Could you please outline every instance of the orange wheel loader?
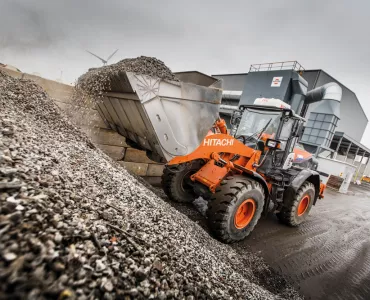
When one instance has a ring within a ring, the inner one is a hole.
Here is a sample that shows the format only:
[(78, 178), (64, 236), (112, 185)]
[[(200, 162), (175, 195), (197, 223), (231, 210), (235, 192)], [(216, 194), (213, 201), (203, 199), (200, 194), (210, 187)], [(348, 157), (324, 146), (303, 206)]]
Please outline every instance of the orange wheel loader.
[[(295, 70), (273, 71), (250, 71), (242, 93), (222, 90), (222, 80), (197, 72), (182, 72), (175, 74), (180, 81), (170, 81), (130, 72), (122, 72), (114, 76), (109, 89), (97, 103), (99, 113), (109, 127), (126, 137), (126, 143), (135, 148), (145, 150), (150, 159), (160, 163), (166, 162), (162, 178), (163, 189), (170, 199), (179, 202), (190, 202), (201, 196), (208, 201), (208, 223), (215, 236), (222, 241), (228, 243), (241, 240), (249, 235), (262, 215), (273, 211), (281, 221), (291, 226), (297, 226), (305, 220), (318, 199), (323, 197), (325, 186), (320, 179), (317, 160), (299, 145), (298, 141), (303, 131), (302, 142), (314, 139), (318, 142), (326, 139), (326, 145), (331, 141), (329, 126), (334, 129), (339, 116), (341, 93), (341, 87), (333, 82), (307, 92), (307, 83)], [(228, 132), (225, 122), (219, 117), (221, 110), (221, 99), (227, 107), (229, 99), (233, 99), (240, 95), (237, 106), (232, 106), (234, 112), (230, 121), (231, 128)], [(318, 128), (311, 125), (304, 128), (305, 119), (300, 116), (305, 114), (308, 104), (321, 101), (316, 108), (317, 121), (307, 120), (307, 123), (321, 124)]]
[(198, 148), (188, 155), (175, 157), (166, 164), (162, 178), (162, 185), (165, 192), (171, 200), (179, 202), (191, 202), (198, 197), (202, 197), (208, 201), (207, 217), (209, 226), (214, 235), (223, 242), (229, 243), (241, 240), (248, 236), (256, 225), (262, 214), (273, 211), (282, 222), (291, 226), (298, 226), (306, 219), (317, 199), (323, 197), (325, 185), (321, 183), (315, 160), (310, 153), (308, 157), (309, 165), (294, 164), (298, 155), (301, 159), (305, 152), (295, 147), (303, 127), (304, 119), (296, 114), (281, 101), (274, 99), (269, 104), (269, 99), (265, 99), (261, 102), (257, 99), (255, 105), (242, 105), (233, 115), (232, 120), (233, 128), (233, 136), (227, 132), (225, 121), (218, 119), (209, 133)]

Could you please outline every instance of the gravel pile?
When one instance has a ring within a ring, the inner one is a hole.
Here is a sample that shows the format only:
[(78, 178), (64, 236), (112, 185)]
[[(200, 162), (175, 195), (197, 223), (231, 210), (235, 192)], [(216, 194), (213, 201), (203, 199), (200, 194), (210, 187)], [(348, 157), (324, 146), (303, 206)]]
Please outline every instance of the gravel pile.
[[(31, 81), (14, 79), (0, 72), (0, 280), (0, 299), (214, 299), (273, 299), (281, 296), (298, 298), (297, 294), (289, 289), (282, 290), (278, 296), (255, 284), (258, 280), (248, 266), (253, 257), (244, 260), (231, 248), (214, 240), (199, 226), (170, 206), (92, 144), (59, 110), (40, 87)], [(261, 261), (260, 270), (268, 270)]]
[(176, 77), (166, 65), (161, 61), (153, 57), (140, 56), (136, 58), (130, 58), (122, 60), (118, 63), (90, 70), (78, 79), (77, 86), (91, 95), (100, 95), (102, 91), (110, 90), (111, 85), (115, 78), (120, 76), (121, 73), (126, 72), (131, 72), (173, 81), (179, 81)]

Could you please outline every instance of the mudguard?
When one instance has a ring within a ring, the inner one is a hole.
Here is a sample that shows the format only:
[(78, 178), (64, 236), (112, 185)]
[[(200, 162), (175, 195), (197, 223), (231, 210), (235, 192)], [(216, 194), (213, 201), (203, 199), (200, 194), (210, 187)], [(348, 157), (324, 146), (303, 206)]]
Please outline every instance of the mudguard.
[(250, 178), (253, 179), (258, 182), (263, 186), (265, 194), (265, 205), (269, 202), (270, 194), (268, 186), (266, 180), (259, 174), (258, 173), (251, 170), (249, 170), (247, 171), (249, 172), (245, 171), (243, 173), (245, 176)]
[(284, 194), (284, 204), (286, 204), (287, 199), (291, 199), (291, 197), (287, 197), (285, 196), (289, 193), (290, 193), (294, 194), (289, 196), (291, 196), (295, 195), (304, 182), (307, 181), (311, 182), (314, 185), (315, 189), (315, 197), (313, 205), (315, 205), (319, 195), (320, 191), (320, 177), (319, 173), (313, 170), (305, 169), (303, 169), (295, 176), (291, 183), (291, 184), (286, 190)]

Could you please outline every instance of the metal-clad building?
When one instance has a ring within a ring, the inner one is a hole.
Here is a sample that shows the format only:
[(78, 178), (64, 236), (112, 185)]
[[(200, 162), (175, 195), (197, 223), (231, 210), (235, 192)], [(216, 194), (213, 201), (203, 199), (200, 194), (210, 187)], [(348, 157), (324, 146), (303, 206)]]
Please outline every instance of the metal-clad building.
[[(368, 118), (363, 110), (355, 93), (342, 84), (337, 80), (322, 70), (304, 70), (302, 77), (308, 81), (308, 91), (330, 82), (337, 82), (342, 88), (342, 98), (340, 106), (340, 119), (337, 125), (336, 131), (340, 132), (344, 132), (349, 136), (357, 141), (361, 141), (368, 122)], [(243, 91), (248, 73), (241, 73), (239, 74), (228, 74), (212, 75), (212, 76), (223, 80), (223, 89), (233, 91)], [(309, 119), (310, 114), (321, 102), (316, 102), (306, 107), (306, 112), (305, 117)]]
[(226, 74), (212, 75), (213, 77), (224, 80), (223, 81), (223, 88), (224, 90), (237, 91), (243, 91), (246, 83), (246, 78), (248, 75), (248, 73), (238, 73), (236, 74)]
[[(239, 73), (237, 74), (233, 74), (211, 75), (218, 79), (223, 80), (223, 91), (237, 91), (241, 94), (246, 84), (246, 80), (248, 73)], [(220, 108), (220, 114), (225, 120), (229, 127), (230, 125), (230, 116), (232, 112), (231, 107), (237, 107), (240, 99), (232, 98), (225, 99), (225, 96), (222, 101), (223, 107)]]
[(239, 73), (237, 74), (230, 74), (216, 75), (212, 75), (213, 77), (224, 80), (223, 81), (223, 88), (224, 90), (237, 91), (243, 91), (244, 87), (246, 83), (246, 77), (249, 73)]
[[(364, 173), (370, 173), (370, 150), (360, 143), (368, 122), (368, 119), (360, 104), (356, 94), (323, 70), (306, 70), (302, 73), (302, 77), (308, 82), (307, 90), (309, 91), (330, 82), (334, 82), (340, 85), (342, 89), (342, 98), (340, 104), (340, 116), (339, 120), (335, 120), (335, 126), (328, 128), (329, 134), (326, 136), (330, 139), (322, 143), (322, 148), (308, 142), (311, 137), (312, 130), (318, 131), (315, 127), (310, 130), (309, 126), (305, 130), (306, 137), (302, 137), (302, 142), (306, 142), (309, 152), (315, 152), (321, 157), (325, 157), (331, 159), (335, 159), (344, 163), (356, 166), (357, 170), (354, 178), (357, 179)], [(228, 122), (233, 106), (238, 107), (239, 100), (232, 97), (227, 97), (227, 93), (240, 92), (244, 91), (246, 85), (248, 73), (241, 73), (239, 74), (221, 74), (212, 76), (223, 80), (223, 88), (226, 94), (223, 104), (227, 104), (220, 111), (221, 114)], [(304, 106), (302, 110), (303, 115), (308, 121), (306, 124), (316, 123), (318, 117), (317, 111), (321, 103), (317, 102)], [(322, 120), (323, 124), (327, 120)]]

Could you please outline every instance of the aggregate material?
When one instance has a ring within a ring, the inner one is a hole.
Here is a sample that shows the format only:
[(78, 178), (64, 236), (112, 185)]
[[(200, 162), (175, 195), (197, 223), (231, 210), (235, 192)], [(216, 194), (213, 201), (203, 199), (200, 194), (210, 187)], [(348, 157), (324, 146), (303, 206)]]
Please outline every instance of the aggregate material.
[(91, 95), (98, 96), (104, 91), (109, 90), (112, 82), (124, 72), (131, 72), (172, 81), (179, 81), (167, 66), (161, 61), (153, 57), (139, 56), (141, 57), (123, 59), (118, 63), (98, 68), (91, 69), (80, 77), (77, 83), (77, 87)]
[(224, 245), (215, 240), (198, 225), (172, 207), (136, 178), (94, 146), (88, 138), (75, 127), (38, 85), (31, 81), (13, 78), (0, 71), (0, 281), (0, 299), (215, 299), (250, 299), (299, 298), (298, 293), (286, 286), (269, 291), (258, 285), (260, 280), (252, 271), (251, 264), (269, 279), (269, 269), (262, 260), (249, 253), (244, 253), (242, 257), (228, 245)]

